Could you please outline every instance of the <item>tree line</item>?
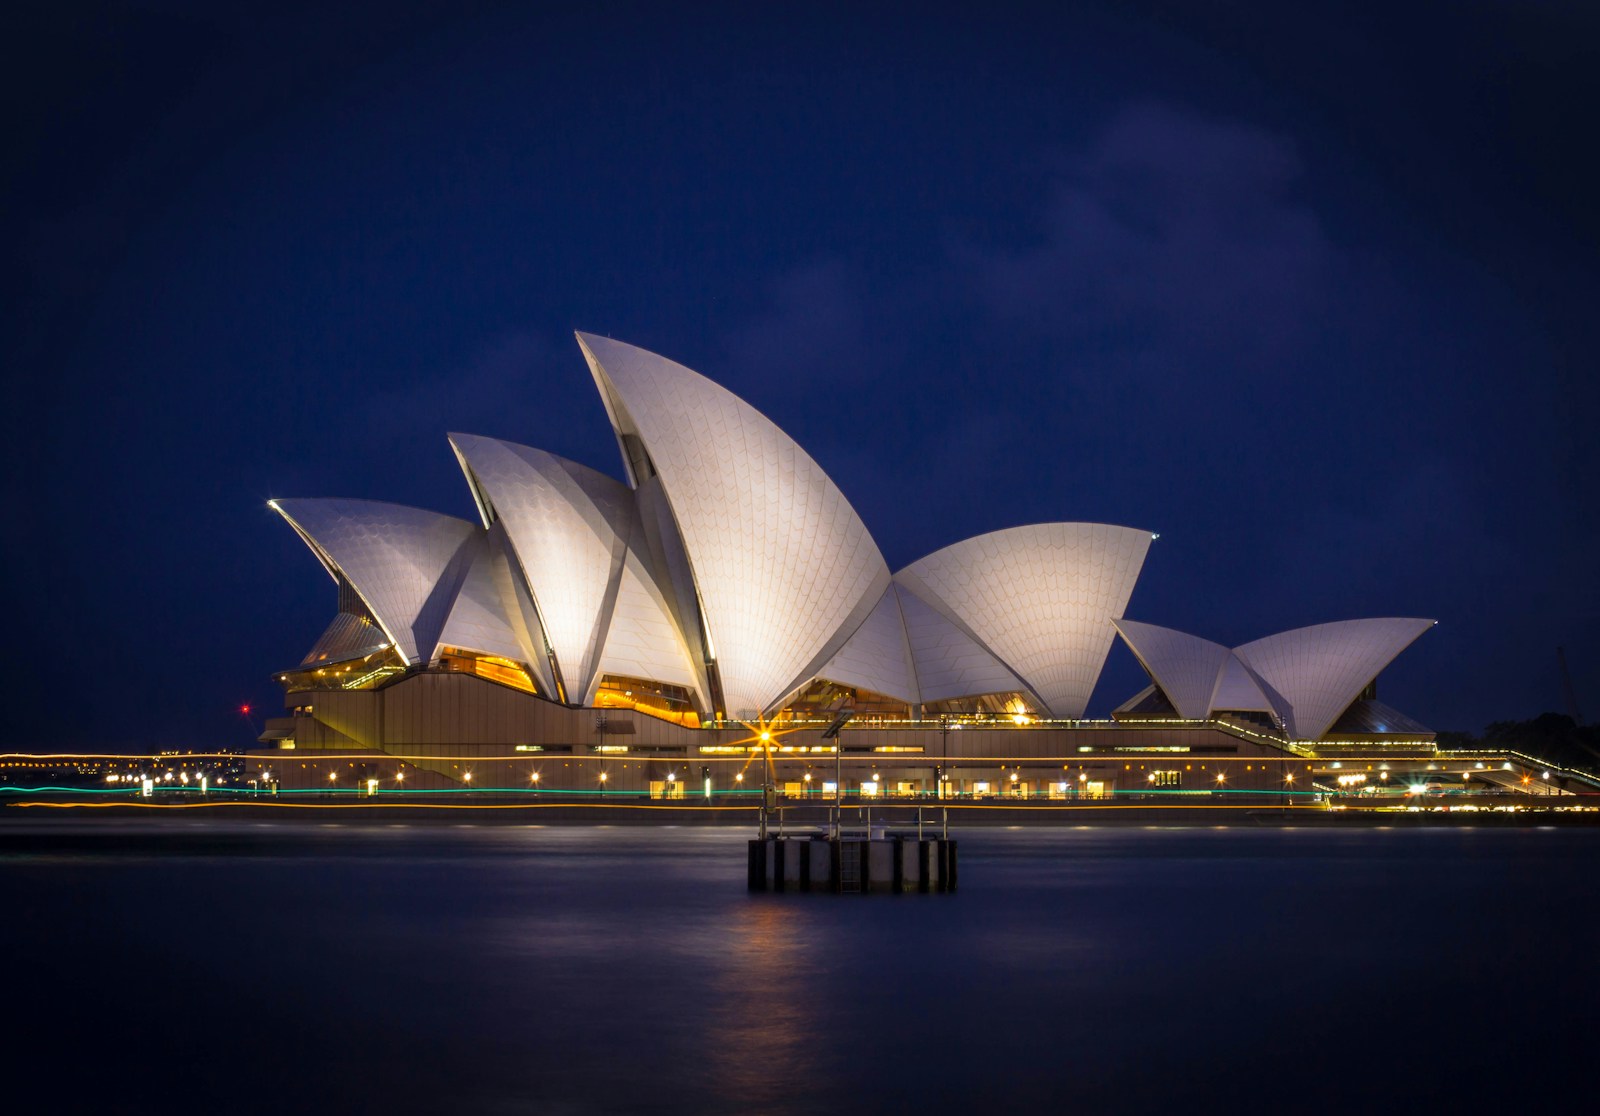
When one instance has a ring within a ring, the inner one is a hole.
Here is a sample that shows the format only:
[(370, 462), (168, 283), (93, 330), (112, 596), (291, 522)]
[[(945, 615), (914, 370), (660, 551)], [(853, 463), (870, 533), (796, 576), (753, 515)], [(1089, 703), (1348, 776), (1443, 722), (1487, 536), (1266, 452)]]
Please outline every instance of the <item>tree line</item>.
[(1567, 714), (1546, 712), (1530, 720), (1492, 722), (1479, 737), (1467, 732), (1451, 731), (1437, 733), (1436, 744), (1443, 749), (1463, 749), (1514, 750), (1553, 764), (1600, 775), (1600, 725), (1579, 725)]

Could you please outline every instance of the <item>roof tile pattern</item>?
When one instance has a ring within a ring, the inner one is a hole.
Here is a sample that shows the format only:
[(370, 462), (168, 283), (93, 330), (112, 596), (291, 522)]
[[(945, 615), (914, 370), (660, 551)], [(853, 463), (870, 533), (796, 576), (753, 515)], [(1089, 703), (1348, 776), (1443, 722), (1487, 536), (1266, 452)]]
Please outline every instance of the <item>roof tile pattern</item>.
[(346, 499), (273, 500), (270, 505), (288, 520), (332, 574), (343, 573), (408, 664), (421, 662), (432, 652), (469, 558), (461, 552), (477, 529), (467, 521), (416, 508), (373, 501)]
[(919, 698), (924, 704), (991, 693), (1024, 692), (1029, 688), (971, 636), (902, 584), (894, 584), (893, 592), (900, 605), (911, 650)]
[(485, 532), (490, 552), (490, 570), (510, 628), (522, 652), (518, 659), (529, 670), (537, 685), (540, 694), (553, 699), (557, 692), (545, 640), (534, 605), (503, 522), (496, 519)]
[(920, 702), (910, 659), (910, 649), (897, 595), (891, 585), (885, 592), (866, 620), (834, 657), (817, 672), (818, 677), (890, 696), (914, 705)]
[(508, 619), (508, 604), (495, 574), (495, 556), (488, 533), (476, 531), (468, 544), (471, 556), (470, 564), (438, 640), (439, 645), (464, 649), (520, 662), (525, 659), (525, 652)]
[(318, 641), (302, 660), (301, 667), (327, 665), (364, 657), (389, 645), (388, 637), (381, 629), (364, 615), (341, 611), (335, 617)]
[(1424, 618), (1376, 618), (1315, 625), (1269, 636), (1237, 648), (1235, 654), (1290, 705), (1291, 712), (1287, 729), (1295, 739), (1319, 740), (1381, 670), (1435, 622)]
[(1276, 714), (1282, 722), (1287, 714), (1287, 707), (1272, 701), (1246, 666), (1230, 651), (1216, 679), (1215, 689), (1210, 701), (1210, 711), (1252, 711)]
[(985, 646), (1038, 696), (1051, 716), (1081, 718), (1116, 632), (1109, 621), (1123, 614), (1150, 545), (1150, 532), (1102, 524), (1050, 523), (1009, 529), (968, 539), (929, 555), (896, 574), (895, 580), (938, 609)]
[[(700, 685), (688, 652), (671, 618), (664, 596), (649, 572), (640, 553), (630, 551), (620, 572), (616, 599), (600, 660), (600, 665), (583, 696), (585, 703), (592, 703), (602, 675), (611, 674), (652, 680), (681, 686), (698, 695)], [(697, 708), (704, 706), (703, 699), (695, 697)]]
[(842, 630), (863, 603), (878, 600), (890, 580), (886, 564), (859, 516), (821, 468), (786, 434), (742, 399), (684, 366), (627, 344), (580, 333), (578, 337), (619, 436), (638, 436), (660, 478), (690, 560), (728, 712), (737, 717), (767, 710), (786, 696), (808, 664), (833, 653), (853, 632)]
[(599, 658), (635, 516), (630, 490), (618, 480), (544, 451), (481, 436), (452, 434), (451, 443), (505, 529), (524, 574), (547, 639), (555, 655), (569, 701), (581, 701), (598, 677)]
[(1232, 654), (1227, 647), (1180, 631), (1125, 619), (1114, 619), (1113, 623), (1146, 670), (1157, 683), (1180, 717), (1202, 721), (1209, 715), (1219, 674)]

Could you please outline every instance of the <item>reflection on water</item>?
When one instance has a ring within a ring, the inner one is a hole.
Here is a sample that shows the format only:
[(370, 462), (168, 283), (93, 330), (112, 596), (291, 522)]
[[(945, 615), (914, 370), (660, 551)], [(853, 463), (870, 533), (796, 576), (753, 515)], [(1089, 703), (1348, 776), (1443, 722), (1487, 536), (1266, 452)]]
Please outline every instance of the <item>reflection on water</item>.
[(704, 1044), (711, 1092), (742, 1111), (771, 1111), (800, 1083), (813, 1080), (816, 1070), (815, 1050), (825, 1021), (820, 1013), (815, 984), (824, 979), (822, 967), (797, 932), (793, 906), (770, 897), (739, 905), (733, 913), (722, 962), (712, 982), (713, 997)]
[[(1438, 1082), (1466, 1055), (1477, 1065), (1587, 1064), (1585, 1017), (1600, 986), (1588, 942), (1597, 904), (1591, 874), (1600, 831), (973, 830), (962, 834), (962, 892), (952, 896), (747, 895), (742, 830), (94, 822), (46, 825), (0, 821), (0, 947), (14, 1040), (2, 1049), (8, 1099), (25, 1096), (21, 1082), (46, 1082), (58, 1107), (114, 1111), (695, 1112), (1153, 1110), (1273, 1101), (1304, 1111), (1403, 1107), (1406, 1091), (1369, 1087), (1393, 1066)], [(1474, 1078), (1474, 1103), (1516, 1100), (1515, 1071)]]

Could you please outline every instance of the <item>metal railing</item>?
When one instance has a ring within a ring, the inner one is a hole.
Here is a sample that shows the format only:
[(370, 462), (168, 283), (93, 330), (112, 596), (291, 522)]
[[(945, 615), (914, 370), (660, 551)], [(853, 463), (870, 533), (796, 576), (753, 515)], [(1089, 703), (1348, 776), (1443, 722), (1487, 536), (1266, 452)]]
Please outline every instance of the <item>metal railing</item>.
[(948, 808), (942, 803), (886, 803), (859, 800), (855, 802), (800, 803), (775, 798), (763, 802), (760, 812), (760, 835), (764, 840), (771, 832), (780, 837), (789, 836), (792, 829), (822, 833), (834, 840), (855, 836), (871, 838), (873, 833), (915, 829), (918, 840), (930, 835), (948, 839)]

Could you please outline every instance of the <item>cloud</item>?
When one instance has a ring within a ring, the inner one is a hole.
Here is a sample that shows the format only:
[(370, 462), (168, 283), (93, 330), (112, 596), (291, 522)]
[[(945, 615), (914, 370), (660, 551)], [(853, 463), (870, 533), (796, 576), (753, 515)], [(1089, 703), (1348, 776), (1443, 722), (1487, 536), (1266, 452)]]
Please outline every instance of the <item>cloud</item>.
[(1260, 373), (1281, 369), (1307, 336), (1330, 293), (1340, 261), (1314, 212), (1293, 193), (1303, 169), (1292, 141), (1248, 125), (1208, 120), (1149, 103), (1122, 109), (1086, 150), (1065, 158), (1033, 243), (1011, 249), (958, 244), (955, 249), (974, 286), (975, 294), (997, 321), (1062, 341), (1094, 343), (1135, 351), (1179, 345), (1226, 352), (1243, 369)]

